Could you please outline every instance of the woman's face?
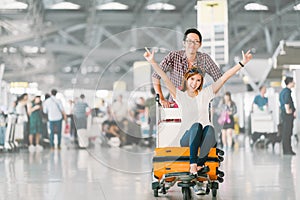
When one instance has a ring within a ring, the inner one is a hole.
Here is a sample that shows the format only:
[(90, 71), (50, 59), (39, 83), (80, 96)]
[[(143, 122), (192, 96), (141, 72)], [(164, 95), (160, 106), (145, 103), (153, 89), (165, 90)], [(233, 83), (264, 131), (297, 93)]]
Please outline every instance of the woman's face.
[(229, 102), (230, 100), (230, 96), (228, 95), (226, 95), (224, 96), (225, 102)]
[(40, 103), (41, 99), (39, 97), (35, 97), (35, 101), (33, 101), (37, 104)]
[(200, 85), (202, 81), (202, 76), (200, 74), (196, 74), (194, 75), (189, 78), (188, 77), (187, 84), (187, 90), (191, 91), (195, 92), (194, 91), (198, 90)]

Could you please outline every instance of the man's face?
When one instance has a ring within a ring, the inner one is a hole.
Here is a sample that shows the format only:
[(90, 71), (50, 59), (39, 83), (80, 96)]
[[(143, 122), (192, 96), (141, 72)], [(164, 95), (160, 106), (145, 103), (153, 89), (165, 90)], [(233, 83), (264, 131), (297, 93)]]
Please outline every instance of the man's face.
[(201, 47), (201, 43), (197, 34), (193, 33), (189, 33), (186, 38), (187, 39), (183, 42), (184, 44), (184, 46), (187, 53), (196, 53), (199, 48)]
[(294, 89), (295, 83), (293, 80), (290, 84), (292, 89), (293, 87)]
[(261, 88), (261, 93), (262, 95), (266, 94), (266, 87), (262, 87), (264, 88)]

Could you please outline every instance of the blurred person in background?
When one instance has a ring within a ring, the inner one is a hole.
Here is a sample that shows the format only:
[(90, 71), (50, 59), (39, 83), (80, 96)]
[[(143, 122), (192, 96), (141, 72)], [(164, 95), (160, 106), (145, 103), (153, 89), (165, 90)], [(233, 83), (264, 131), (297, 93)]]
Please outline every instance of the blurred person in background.
[(0, 146), (4, 146), (5, 140), (6, 131), (7, 123), (7, 115), (6, 110), (4, 105), (3, 104), (0, 108)]
[(17, 131), (21, 131), (23, 136), (23, 143), (24, 147), (27, 147), (28, 145), (28, 139), (29, 121), (29, 117), (27, 103), (28, 105), (28, 94), (26, 93), (24, 93), (18, 98), (16, 108), (16, 113), (18, 116), (18, 118), (17, 123), (22, 124), (22, 127), (18, 128), (17, 127)]
[(58, 148), (60, 151), (61, 147), (61, 140), (62, 122), (63, 118), (65, 121), (65, 123), (67, 123), (67, 119), (62, 103), (59, 99), (56, 98), (57, 91), (56, 89), (52, 89), (51, 92), (51, 96), (46, 100), (45, 100), (43, 109), (44, 113), (47, 113), (50, 127), (50, 142), (51, 150), (54, 150), (54, 133), (57, 133), (58, 143), (57, 149)]
[[(28, 105), (28, 109), (30, 118), (29, 123), (29, 148), (28, 146), (29, 152), (33, 152), (35, 151), (39, 152), (43, 150), (43, 148), (40, 144), (40, 137), (43, 130), (43, 124), (42, 119), (43, 111), (42, 104), (40, 96), (35, 96), (33, 100)], [(34, 139), (35, 136), (35, 147), (33, 141)]]
[(68, 122), (70, 125), (70, 135), (76, 142), (77, 138), (77, 134), (75, 125), (74, 114), (73, 115), (74, 109), (74, 101), (71, 99), (70, 98), (67, 102), (65, 110), (67, 116)]
[(90, 109), (88, 105), (85, 101), (85, 95), (83, 94), (81, 94), (79, 99), (75, 102), (73, 109), (73, 112), (75, 124), (76, 130), (81, 129), (87, 129), (87, 119), (90, 112)]
[(291, 94), (291, 90), (295, 85), (295, 83), (292, 77), (286, 77), (285, 81), (286, 87), (282, 89), (282, 90), (279, 95), (280, 107), (281, 112), (282, 130), (282, 138), (283, 154), (286, 155), (296, 155), (296, 154), (292, 149), (291, 142), (291, 138), (293, 134), (293, 122), (296, 117), (296, 111), (293, 100)]
[(123, 102), (123, 96), (121, 95), (119, 95), (117, 99), (112, 103), (111, 108), (112, 121), (116, 121), (118, 125), (121, 124), (122, 120), (127, 118), (128, 115), (127, 104)]
[(260, 86), (259, 90), (260, 94), (256, 95), (253, 101), (253, 103), (252, 110), (255, 111), (258, 109), (262, 111), (266, 111), (268, 106), (268, 99), (269, 98), (265, 97), (266, 91), (267, 91), (266, 86)]
[(222, 133), (222, 140), (223, 148), (225, 149), (234, 147), (233, 146), (233, 136), (232, 136), (234, 128), (234, 120), (233, 116), (237, 113), (237, 109), (236, 105), (234, 101), (232, 101), (231, 94), (230, 92), (226, 92), (223, 98), (223, 101), (221, 101), (222, 103), (220, 107), (222, 111), (221, 112), (220, 117), (225, 117), (223, 121), (223, 126), (221, 131)]

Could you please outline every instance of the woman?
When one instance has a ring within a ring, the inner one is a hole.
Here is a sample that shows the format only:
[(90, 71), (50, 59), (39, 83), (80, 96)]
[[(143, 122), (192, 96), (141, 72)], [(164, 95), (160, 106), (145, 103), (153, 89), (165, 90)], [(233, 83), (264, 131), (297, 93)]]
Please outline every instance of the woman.
[[(29, 150), (30, 152), (37, 151), (42, 151), (43, 149), (43, 147), (39, 144), (40, 140), (40, 136), (43, 130), (42, 113), (42, 104), (40, 96), (35, 96), (35, 97), (29, 106), (28, 111), (29, 109), (30, 121), (29, 119), (30, 124), (29, 133), (29, 145), (30, 143)], [(34, 147), (33, 142), (34, 137), (35, 135), (35, 140), (36, 148)]]
[(223, 98), (223, 101), (221, 106), (222, 112), (226, 113), (227, 117), (228, 116), (226, 120), (225, 120), (221, 131), (222, 133), (222, 141), (223, 147), (224, 149), (231, 148), (232, 148), (233, 139), (232, 136), (233, 131), (234, 127), (234, 120), (233, 115), (236, 114), (237, 110), (236, 104), (232, 101), (230, 92), (226, 92)]
[[(148, 50), (144, 54), (145, 59), (150, 63), (156, 72), (160, 75), (173, 98), (181, 110), (182, 115), (179, 133), (183, 135), (180, 142), (181, 146), (189, 146), (190, 150), (190, 173), (195, 174), (202, 169), (205, 161), (205, 157), (208, 155), (210, 148), (216, 145), (216, 141), (213, 127), (209, 121), (209, 113), (208, 111), (209, 103), (215, 96), (215, 95), (228, 79), (231, 77), (252, 58), (252, 56), (249, 50), (245, 55), (242, 51), (243, 60), (227, 71), (215, 82), (211, 85), (203, 89), (202, 90), (203, 82), (203, 72), (198, 68), (193, 67), (184, 74), (183, 88), (184, 92), (177, 89), (175, 87), (168, 77), (166, 73), (162, 71), (158, 64), (154, 61), (154, 51), (151, 52)], [(201, 148), (199, 157), (197, 156), (199, 148)]]
[(28, 114), (28, 95), (27, 93), (23, 93), (19, 98), (18, 96), (16, 107), (16, 114), (18, 115), (17, 120), (17, 122), (16, 133), (20, 133), (22, 134), (21, 137), (23, 137), (23, 146), (27, 146), (28, 144), (28, 122), (29, 118)]

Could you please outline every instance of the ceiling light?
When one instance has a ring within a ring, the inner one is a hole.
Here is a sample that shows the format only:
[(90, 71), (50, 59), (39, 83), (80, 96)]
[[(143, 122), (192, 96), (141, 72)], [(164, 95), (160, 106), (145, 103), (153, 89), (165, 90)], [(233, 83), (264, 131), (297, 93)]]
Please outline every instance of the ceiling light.
[(244, 8), (246, 10), (251, 11), (249, 10), (253, 11), (264, 10), (269, 10), (267, 6), (261, 4), (255, 3), (249, 3), (245, 5)]
[(65, 10), (75, 10), (80, 9), (80, 5), (69, 2), (59, 2), (61, 3), (54, 4), (50, 6), (50, 9)]
[(289, 69), (292, 70), (299, 70), (300, 69), (300, 65), (288, 65)]
[(294, 5), (294, 10), (300, 11), (300, 3), (298, 4), (295, 6)]
[(25, 46), (24, 45), (23, 50), (24, 53), (33, 54), (38, 53), (39, 49), (38, 47), (34, 46)]
[(146, 8), (148, 10), (175, 10), (176, 8), (175, 6), (171, 4), (158, 2), (159, 3), (155, 3), (147, 5)]
[(97, 6), (97, 9), (100, 10), (126, 10), (128, 9), (128, 5), (123, 4), (116, 2), (111, 2), (103, 4)]
[(13, 0), (4, 0), (3, 2), (1, 1), (0, 5), (0, 9), (26, 9), (28, 8), (28, 4), (21, 2), (20, 2)]
[(9, 53), (16, 53), (17, 52), (17, 48), (13, 47), (9, 47)]

